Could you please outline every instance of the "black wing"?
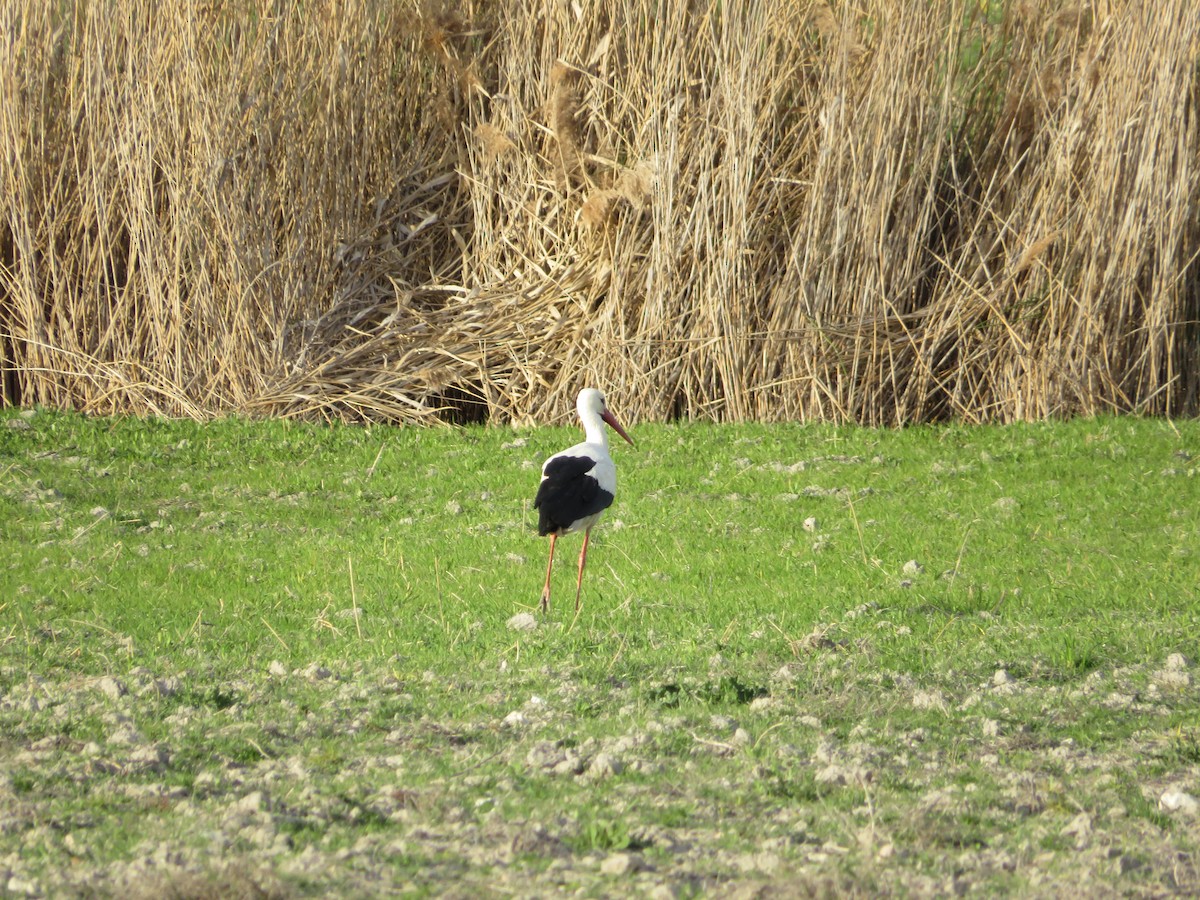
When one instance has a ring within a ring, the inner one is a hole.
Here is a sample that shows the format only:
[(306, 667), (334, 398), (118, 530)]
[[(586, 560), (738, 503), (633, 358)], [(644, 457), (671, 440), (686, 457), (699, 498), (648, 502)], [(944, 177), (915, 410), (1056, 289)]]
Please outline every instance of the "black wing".
[(535, 498), (534, 505), (539, 511), (539, 534), (543, 536), (570, 527), (574, 522), (608, 508), (613, 503), (614, 495), (602, 489), (596, 479), (589, 474), (596, 464), (594, 459), (584, 456), (559, 456), (550, 460), (544, 470), (544, 476)]

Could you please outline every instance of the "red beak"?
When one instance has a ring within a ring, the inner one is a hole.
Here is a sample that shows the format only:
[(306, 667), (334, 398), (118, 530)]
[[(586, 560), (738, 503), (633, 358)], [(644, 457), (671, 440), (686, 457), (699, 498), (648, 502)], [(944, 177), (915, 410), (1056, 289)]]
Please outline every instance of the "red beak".
[(601, 418), (621, 436), (627, 442), (633, 447), (633, 442), (624, 429), (612, 414), (606, 408), (601, 414)]

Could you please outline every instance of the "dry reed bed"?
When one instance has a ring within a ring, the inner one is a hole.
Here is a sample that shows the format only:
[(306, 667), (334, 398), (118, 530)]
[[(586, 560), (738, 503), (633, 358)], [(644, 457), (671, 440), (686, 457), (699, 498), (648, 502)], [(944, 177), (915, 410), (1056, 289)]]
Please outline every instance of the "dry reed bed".
[(454, 6), (360, 0), (212, 4), (181, 0), (54, 4), (8, 0), (0, 10), (0, 331), (7, 400), (90, 410), (200, 416), (226, 412), (425, 421), (451, 414), (528, 421), (562, 417), (584, 381), (607, 387), (628, 418), (829, 419), (885, 424), (951, 417), (977, 422), (1116, 410), (1185, 414), (1200, 406), (1200, 23), (1191, 0), (1007, 4), (990, 22), (975, 3), (654, 2), (487, 0)]

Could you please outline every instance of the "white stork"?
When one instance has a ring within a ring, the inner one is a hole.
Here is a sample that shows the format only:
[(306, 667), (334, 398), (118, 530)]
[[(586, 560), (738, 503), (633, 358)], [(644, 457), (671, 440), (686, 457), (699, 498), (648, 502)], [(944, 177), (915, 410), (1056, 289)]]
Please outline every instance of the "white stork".
[(579, 610), (582, 580), (591, 530), (614, 500), (616, 485), (616, 471), (608, 450), (608, 438), (604, 423), (610, 425), (632, 446), (632, 441), (617, 420), (608, 410), (603, 396), (599, 390), (587, 387), (578, 394), (577, 410), (585, 431), (585, 441), (550, 457), (542, 466), (542, 477), (533, 505), (539, 512), (539, 535), (550, 535), (550, 554), (541, 602), (542, 612), (548, 611), (555, 542), (558, 536), (571, 532), (584, 531), (585, 535), (578, 563), (576, 606)]

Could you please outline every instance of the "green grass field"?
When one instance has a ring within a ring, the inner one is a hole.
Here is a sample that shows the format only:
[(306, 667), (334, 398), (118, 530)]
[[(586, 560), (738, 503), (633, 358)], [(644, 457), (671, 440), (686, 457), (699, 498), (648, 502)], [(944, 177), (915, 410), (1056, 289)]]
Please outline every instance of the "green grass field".
[[(599, 895), (1036, 893), (1144, 894), (1200, 890), (1195, 797), (1200, 796), (1200, 698), (1193, 672), (1200, 649), (1200, 423), (1129, 419), (888, 431), (820, 426), (633, 426), (636, 447), (617, 446), (618, 501), (594, 536), (580, 615), (573, 614), (576, 537), (560, 541), (550, 616), (537, 614), (546, 551), (530, 509), (542, 458), (578, 439), (576, 430), (332, 428), (278, 422), (99, 420), (41, 411), (0, 417), (0, 878), (0, 894), (160, 895), (168, 883), (178, 896), (495, 892), (531, 896), (557, 889)], [(518, 613), (534, 615), (533, 630), (512, 627)]]

